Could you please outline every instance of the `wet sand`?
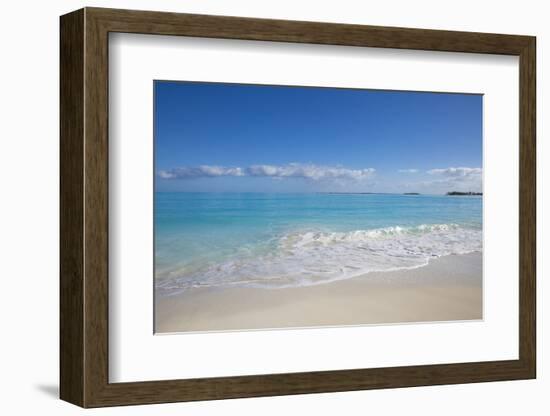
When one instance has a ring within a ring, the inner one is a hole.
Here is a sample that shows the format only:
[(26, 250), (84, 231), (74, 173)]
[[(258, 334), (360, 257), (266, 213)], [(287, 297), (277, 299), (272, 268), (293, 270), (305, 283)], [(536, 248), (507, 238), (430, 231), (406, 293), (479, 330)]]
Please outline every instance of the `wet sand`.
[(162, 333), (196, 331), (217, 331), (259, 329), (422, 322), (457, 320), (482, 320), (482, 253), (472, 253), (463, 255), (453, 255), (434, 259), (426, 266), (408, 270), (369, 273), (355, 278), (310, 286), (273, 289), (239, 287), (223, 288), (194, 288), (174, 296), (156, 296), (155, 333)]

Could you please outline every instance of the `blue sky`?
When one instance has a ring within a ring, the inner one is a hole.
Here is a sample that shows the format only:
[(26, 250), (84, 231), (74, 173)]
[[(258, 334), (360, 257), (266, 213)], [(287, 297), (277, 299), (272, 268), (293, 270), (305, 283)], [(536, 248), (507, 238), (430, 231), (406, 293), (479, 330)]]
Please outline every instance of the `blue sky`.
[(451, 190), (481, 191), (482, 163), (482, 95), (477, 95), (252, 85), (155, 81), (155, 163), (157, 191), (252, 192), (403, 192), (444, 193)]

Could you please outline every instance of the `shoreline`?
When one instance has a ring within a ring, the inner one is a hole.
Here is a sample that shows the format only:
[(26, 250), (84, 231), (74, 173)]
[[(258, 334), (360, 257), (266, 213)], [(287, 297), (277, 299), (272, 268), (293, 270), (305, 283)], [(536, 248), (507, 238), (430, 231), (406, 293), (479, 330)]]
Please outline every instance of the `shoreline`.
[(155, 333), (199, 332), (272, 329), (308, 328), (313, 327), (472, 320), (482, 319), (482, 252), (473, 252), (466, 254), (445, 256), (431, 260), (427, 265), (415, 268), (381, 272), (372, 272), (351, 278), (309, 286), (274, 288), (231, 287), (225, 288), (193, 288), (174, 296), (155, 296)]

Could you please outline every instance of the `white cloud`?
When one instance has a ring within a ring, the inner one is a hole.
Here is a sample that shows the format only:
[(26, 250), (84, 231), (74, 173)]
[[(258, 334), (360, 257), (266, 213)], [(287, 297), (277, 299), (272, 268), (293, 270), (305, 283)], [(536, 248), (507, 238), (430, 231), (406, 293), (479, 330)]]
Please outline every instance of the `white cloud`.
[(398, 173), (417, 173), (420, 171), (417, 169), (400, 169), (399, 168)]
[(481, 168), (459, 167), (448, 167), (450, 168), (438, 169), (432, 169), (428, 171), (429, 174), (440, 175), (447, 177), (455, 177), (453, 178), (462, 177), (466, 177), (479, 176), (483, 173)]
[(175, 168), (168, 170), (162, 170), (158, 172), (158, 177), (165, 179), (184, 179), (204, 177), (234, 176), (245, 176), (245, 175), (242, 169), (238, 167), (226, 167), (202, 165), (197, 167), (185, 167)]
[(165, 179), (187, 179), (205, 177), (234, 176), (269, 177), (276, 179), (291, 178), (302, 178), (316, 181), (328, 179), (343, 179), (360, 181), (371, 177), (375, 171), (375, 168), (357, 169), (349, 169), (341, 167), (321, 166), (310, 164), (305, 165), (295, 163), (286, 165), (253, 165), (245, 168), (235, 167), (210, 166), (206, 165), (195, 167), (182, 167), (158, 171), (158, 177)]
[(428, 174), (436, 176), (438, 179), (424, 183), (426, 185), (436, 187), (443, 191), (470, 191), (481, 192), (482, 188), (482, 168), (460, 167), (450, 167), (448, 168), (444, 168), (432, 169), (427, 171)]
[(372, 168), (362, 169), (349, 169), (340, 167), (320, 166), (311, 164), (307, 165), (297, 164), (290, 164), (281, 166), (267, 165), (254, 165), (247, 168), (246, 171), (249, 176), (263, 176), (279, 178), (285, 178), (289, 177), (310, 179), (316, 181), (326, 179), (343, 179), (362, 180), (370, 177), (376, 170)]

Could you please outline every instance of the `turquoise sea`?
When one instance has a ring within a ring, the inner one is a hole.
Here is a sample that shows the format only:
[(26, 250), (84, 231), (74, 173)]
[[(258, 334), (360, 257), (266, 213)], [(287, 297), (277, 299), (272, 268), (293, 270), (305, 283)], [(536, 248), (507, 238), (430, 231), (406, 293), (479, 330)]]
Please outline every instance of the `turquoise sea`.
[(182, 193), (156, 192), (155, 197), (155, 281), (157, 292), (162, 295), (174, 294), (195, 287), (225, 287), (237, 285), (272, 288), (317, 284), (364, 275), (368, 278), (368, 272), (413, 268), (426, 265), (430, 258), (482, 250), (482, 196), (449, 196), (374, 194), (326, 194), (316, 193), (292, 194), (270, 193)]

